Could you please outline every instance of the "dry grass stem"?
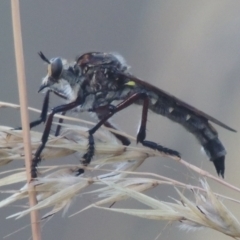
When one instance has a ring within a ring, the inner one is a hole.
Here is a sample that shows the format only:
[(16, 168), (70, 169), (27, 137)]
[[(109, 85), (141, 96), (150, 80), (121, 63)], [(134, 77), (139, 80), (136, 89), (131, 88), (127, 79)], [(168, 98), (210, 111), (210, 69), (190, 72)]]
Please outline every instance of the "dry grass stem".
[[(37, 203), (35, 191), (32, 191), (34, 187), (30, 185), (31, 176), (30, 172), (31, 164), (31, 145), (29, 133), (29, 127), (28, 104), (25, 73), (24, 58), (21, 27), (20, 9), (19, 0), (11, 0), (11, 6), (12, 24), (14, 45), (16, 65), (18, 85), (21, 115), (21, 120), (23, 131), (23, 137), (25, 158), (26, 175), (29, 185), (29, 193), (28, 191), (29, 199), (29, 203), (31, 207)], [(38, 222), (38, 212), (33, 210), (30, 214), (31, 222), (32, 236), (33, 240), (40, 240), (41, 238), (40, 230), (40, 226)]]

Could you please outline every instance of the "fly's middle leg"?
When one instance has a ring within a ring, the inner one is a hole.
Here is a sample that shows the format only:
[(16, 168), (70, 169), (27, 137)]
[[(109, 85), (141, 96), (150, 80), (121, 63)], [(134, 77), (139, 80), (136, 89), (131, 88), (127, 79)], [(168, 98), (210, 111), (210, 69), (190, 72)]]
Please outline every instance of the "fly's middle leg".
[[(84, 159), (83, 164), (87, 165), (88, 164), (89, 164), (94, 154), (95, 149), (94, 146), (94, 140), (93, 135), (102, 125), (106, 125), (109, 118), (110, 118), (116, 113), (124, 109), (139, 100), (143, 100), (143, 108), (142, 112), (141, 125), (139, 131), (137, 135), (137, 142), (140, 142), (142, 145), (161, 152), (168, 155), (176, 156), (180, 158), (180, 153), (176, 151), (162, 146), (154, 142), (145, 140), (146, 134), (146, 129), (147, 115), (149, 103), (149, 99), (147, 94), (144, 92), (139, 92), (133, 94), (116, 106), (110, 105), (103, 106), (96, 109), (89, 109), (90, 112), (97, 112), (101, 110), (102, 109), (106, 112), (105, 116), (101, 118), (101, 119), (93, 128), (89, 130), (89, 145), (87, 153), (83, 156)], [(125, 139), (124, 140), (127, 146), (130, 143)]]

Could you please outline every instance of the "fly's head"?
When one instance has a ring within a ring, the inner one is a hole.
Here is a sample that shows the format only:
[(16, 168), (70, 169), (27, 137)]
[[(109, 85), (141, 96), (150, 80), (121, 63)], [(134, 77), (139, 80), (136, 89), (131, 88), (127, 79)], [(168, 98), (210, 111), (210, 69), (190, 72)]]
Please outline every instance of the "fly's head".
[(70, 63), (59, 57), (48, 60), (41, 51), (39, 54), (42, 60), (48, 64), (48, 71), (46, 77), (43, 78), (42, 83), (38, 92), (49, 89), (57, 95), (69, 102), (74, 101), (77, 97), (81, 97), (83, 99), (90, 95), (97, 97), (98, 95), (105, 94), (109, 92), (112, 94), (122, 90), (126, 87), (131, 86), (132, 81), (127, 77), (120, 74), (128, 74), (129, 68), (130, 68), (126, 63), (124, 58), (120, 55), (115, 53), (93, 52), (86, 53), (77, 58), (75, 62)]
[(47, 73), (47, 75), (43, 78), (42, 83), (40, 87), (38, 92), (41, 92), (45, 90), (49, 90), (49, 89), (55, 93), (57, 95), (70, 102), (75, 100), (78, 95), (80, 84), (81, 76), (79, 71), (80, 71), (79, 67), (74, 63), (68, 63), (67, 60), (63, 59), (59, 57), (50, 59), (46, 58), (44, 54), (41, 52), (39, 52), (39, 56), (40, 56), (42, 60), (48, 64)]

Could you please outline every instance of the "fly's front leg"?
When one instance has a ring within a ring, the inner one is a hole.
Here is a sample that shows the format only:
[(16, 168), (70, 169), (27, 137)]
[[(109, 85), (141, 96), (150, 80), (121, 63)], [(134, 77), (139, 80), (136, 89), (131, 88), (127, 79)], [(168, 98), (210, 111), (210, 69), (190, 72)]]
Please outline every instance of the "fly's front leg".
[(34, 127), (42, 123), (45, 123), (47, 116), (48, 109), (49, 105), (49, 101), (50, 93), (52, 91), (48, 90), (45, 95), (43, 103), (42, 110), (40, 116), (40, 118), (30, 123), (30, 128)]
[(50, 132), (54, 115), (57, 113), (61, 112), (65, 112), (74, 108), (80, 105), (81, 105), (81, 100), (79, 96), (74, 102), (56, 107), (52, 109), (52, 110), (48, 117), (43, 134), (41, 139), (41, 143), (36, 152), (34, 157), (32, 161), (31, 172), (31, 176), (32, 178), (36, 178), (37, 176), (37, 167), (41, 160), (41, 156), (40, 156), (47, 142)]
[[(62, 126), (61, 125), (57, 125), (56, 131), (55, 132), (55, 136), (59, 136), (61, 129)], [(63, 123), (64, 119), (63, 118), (59, 118), (58, 124), (59, 122), (59, 124)], [(66, 113), (66, 110), (65, 112), (62, 112), (61, 114), (63, 117)]]
[[(47, 116), (48, 109), (49, 103), (49, 97), (51, 90), (48, 90), (45, 95), (42, 107), (41, 113), (39, 119), (36, 120), (31, 122), (30, 125), (30, 129), (42, 123), (45, 123)], [(20, 130), (23, 128), (21, 127), (19, 127), (14, 129), (18, 130)]]

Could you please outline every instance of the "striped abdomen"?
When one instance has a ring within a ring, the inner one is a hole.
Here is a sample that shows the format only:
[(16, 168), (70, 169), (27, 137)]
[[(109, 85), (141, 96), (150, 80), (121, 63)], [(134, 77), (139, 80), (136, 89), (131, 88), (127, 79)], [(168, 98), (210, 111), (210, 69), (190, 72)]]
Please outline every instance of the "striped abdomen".
[(150, 102), (149, 108), (154, 112), (161, 115), (165, 116), (171, 120), (180, 124), (188, 131), (192, 133), (197, 139), (204, 149), (207, 155), (214, 164), (218, 174), (224, 176), (224, 170), (225, 168), (224, 163), (226, 151), (223, 145), (218, 138), (218, 133), (208, 121), (207, 119), (188, 109), (185, 107), (178, 105), (176, 102), (164, 97), (159, 97), (158, 95), (157, 101)]

